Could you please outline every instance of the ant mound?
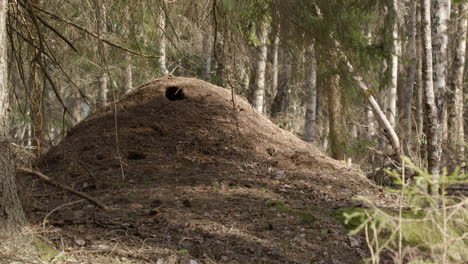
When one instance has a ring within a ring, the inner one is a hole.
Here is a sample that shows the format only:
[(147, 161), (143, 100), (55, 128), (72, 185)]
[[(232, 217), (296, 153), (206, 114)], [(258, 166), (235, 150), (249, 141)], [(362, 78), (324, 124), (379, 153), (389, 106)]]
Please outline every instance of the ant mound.
[[(110, 247), (109, 256), (121, 249), (127, 259), (137, 258), (136, 263), (166, 263), (175, 258), (180, 263), (286, 263), (308, 263), (318, 261), (326, 263), (359, 263), (365, 248), (364, 243), (351, 243), (346, 231), (332, 216), (337, 208), (353, 206), (352, 196), (365, 195), (385, 205), (386, 196), (357, 170), (325, 156), (312, 145), (304, 142), (291, 133), (279, 128), (259, 113), (243, 98), (233, 95), (230, 91), (197, 79), (183, 78), (161, 78), (135, 89), (118, 102), (96, 112), (72, 129), (63, 142), (54, 147), (39, 160), (39, 167), (52, 178), (98, 199), (109, 207), (119, 208), (118, 213), (103, 212), (84, 202), (73, 203), (48, 216), (49, 225), (60, 229), (49, 238), (59, 244), (64, 243), (69, 247), (76, 247), (77, 236), (88, 243), (80, 244), (80, 250), (95, 252), (96, 248)], [(76, 199), (73, 195), (38, 183), (33, 192), (42, 194), (40, 204), (28, 209), (32, 219), (42, 220), (45, 212)]]

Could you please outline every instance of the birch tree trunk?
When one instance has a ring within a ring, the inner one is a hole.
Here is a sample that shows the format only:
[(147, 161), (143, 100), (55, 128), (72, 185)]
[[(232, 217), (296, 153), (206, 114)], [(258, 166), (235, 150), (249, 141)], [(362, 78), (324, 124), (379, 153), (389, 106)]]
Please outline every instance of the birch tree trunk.
[[(101, 61), (101, 71), (100, 75), (98, 79), (98, 89), (96, 103), (96, 108), (102, 107), (106, 105), (108, 101), (108, 87), (107, 64), (107, 48), (103, 42), (99, 40), (98, 47), (98, 51)], [(105, 35), (107, 31), (106, 24), (106, 12), (104, 3), (100, 3), (100, 2), (96, 0), (96, 17), (98, 32), (98, 36)]]
[(466, 41), (468, 21), (467, 19), (468, 7), (468, 3), (464, 2), (459, 4), (458, 11), (459, 18), (457, 28), (456, 34), (454, 58), (453, 58), (451, 79), (449, 83), (450, 85), (451, 97), (450, 95), (451, 105), (449, 120), (450, 127), (449, 130), (449, 138), (452, 144), (458, 152), (461, 161), (463, 159), (465, 150), (464, 145), (464, 96), (463, 92), (464, 74), (466, 51)]
[[(0, 150), (0, 235), (6, 235), (19, 234), (21, 227), (27, 222), (17, 193), (17, 189), (15, 181), (15, 164), (13, 158), (13, 151), (10, 143), (11, 139), (10, 130), (11, 121), (10, 116), (10, 109), (8, 83), (7, 78), (8, 74), (7, 49), (6, 21), (8, 4), (8, 0), (0, 0)], [(8, 239), (3, 239), (0, 242), (0, 248), (2, 248), (2, 241), (8, 241)]]
[(253, 95), (253, 105), (255, 109), (261, 113), (265, 112), (264, 111), (264, 106), (265, 84), (265, 79), (267, 56), (267, 34), (268, 36), (267, 25), (264, 23), (260, 23), (257, 34), (259, 41), (259, 47), (257, 47), (257, 52), (256, 67), (255, 82), (253, 88), (254, 88)]
[(450, 22), (451, 0), (432, 0), (432, 38), (433, 74), (434, 89), (436, 104), (438, 111), (438, 119), (440, 124), (443, 119), (443, 115), (445, 107), (446, 92), (447, 86), (447, 70), (448, 66), (447, 59), (448, 35), (448, 27)]
[[(434, 177), (434, 181), (437, 181), (439, 173), (440, 161), (440, 155), (439, 151), (440, 147), (439, 133), (440, 127), (438, 116), (438, 109), (436, 103), (436, 96), (434, 91), (433, 74), (432, 42), (431, 27), (431, 9), (430, 0), (421, 0), (421, 11), (422, 33), (422, 80), (426, 96), (427, 122), (427, 144), (428, 166), (429, 171)], [(437, 193), (437, 186), (429, 186), (429, 193)]]
[(392, 127), (395, 127), (397, 112), (396, 114), (397, 104), (397, 93), (398, 71), (398, 58), (400, 51), (400, 44), (398, 30), (398, 0), (392, 0), (392, 7), (390, 12), (390, 16), (392, 21), (392, 45), (390, 65), (390, 80), (388, 85), (387, 108), (387, 117)]
[(213, 46), (213, 42), (211, 30), (211, 27), (208, 26), (206, 30), (203, 32), (202, 63), (202, 79), (208, 82), (211, 82), (211, 66), (212, 60)]
[(133, 78), (132, 63), (131, 56), (128, 52), (126, 55), (126, 63), (125, 67), (124, 80), (125, 84), (124, 88), (126, 92), (130, 91), (133, 87)]
[(159, 56), (158, 60), (159, 62), (161, 75), (165, 76), (168, 75), (167, 62), (166, 50), (167, 42), (165, 34), (166, 34), (166, 16), (165, 12), (161, 7), (160, 13), (158, 19), (158, 26), (157, 31), (159, 36), (157, 46), (158, 44)]
[(315, 137), (316, 125), (316, 111), (317, 105), (316, 101), (317, 97), (317, 83), (316, 79), (317, 73), (317, 63), (314, 44), (313, 43), (308, 46), (306, 54), (306, 68), (307, 66), (306, 75), (306, 86), (305, 90), (309, 92), (308, 93), (306, 104), (305, 127), (305, 140), (308, 142), (314, 142)]

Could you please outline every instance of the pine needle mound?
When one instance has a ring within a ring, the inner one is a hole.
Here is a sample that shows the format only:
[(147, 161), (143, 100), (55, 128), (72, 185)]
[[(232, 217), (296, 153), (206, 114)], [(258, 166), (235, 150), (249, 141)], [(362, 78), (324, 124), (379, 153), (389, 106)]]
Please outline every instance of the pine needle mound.
[[(364, 177), (360, 171), (327, 157), (312, 145), (304, 142), (291, 133), (279, 128), (255, 110), (245, 99), (238, 96), (232, 97), (231, 91), (197, 79), (168, 77), (155, 80), (134, 90), (118, 102), (94, 113), (71, 130), (64, 141), (44, 155), (38, 163), (42, 171), (59, 181), (97, 198), (107, 205), (121, 210), (111, 213), (103, 212), (85, 202), (70, 204), (48, 216), (49, 225), (59, 230), (49, 236), (58, 244), (64, 243), (69, 247), (77, 247), (88, 257), (109, 247), (109, 257), (124, 251), (129, 263), (162, 263), (174, 258), (182, 264), (194, 259), (200, 263), (308, 263), (322, 260), (326, 263), (359, 263), (364, 254), (365, 243), (355, 243), (359, 238), (349, 238), (346, 231), (332, 216), (336, 209), (354, 205), (353, 196), (364, 195), (381, 202), (384, 206), (388, 197)], [(27, 206), (31, 218), (41, 221), (46, 213), (63, 204), (78, 200), (73, 195), (43, 184), (36, 184), (32, 192), (43, 197)]]

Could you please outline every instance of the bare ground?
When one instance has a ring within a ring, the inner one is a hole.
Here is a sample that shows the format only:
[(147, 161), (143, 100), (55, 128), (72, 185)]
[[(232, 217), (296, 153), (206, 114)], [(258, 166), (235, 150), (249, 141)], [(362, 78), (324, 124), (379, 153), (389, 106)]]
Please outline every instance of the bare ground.
[[(54, 179), (97, 198), (117, 211), (106, 212), (62, 190), (47, 185), (27, 176), (21, 176), (24, 203), (30, 218), (34, 223), (44, 225), (44, 236), (52, 242), (54, 247), (72, 256), (68, 261), (75, 263), (358, 263), (367, 254), (364, 241), (360, 237), (350, 238), (345, 230), (332, 215), (335, 209), (359, 205), (352, 197), (363, 195), (371, 198), (382, 206), (391, 206), (392, 198), (366, 179), (359, 170), (327, 157), (313, 146), (302, 141), (294, 135), (277, 127), (253, 109), (245, 99), (235, 96), (234, 102), (230, 91), (199, 80), (186, 78), (162, 78), (136, 89), (116, 104), (112, 104), (92, 115), (72, 129), (62, 143), (53, 148), (38, 161), (39, 168)], [(183, 89), (184, 99), (172, 101), (166, 98), (166, 90), (171, 87), (168, 96), (175, 100)]]

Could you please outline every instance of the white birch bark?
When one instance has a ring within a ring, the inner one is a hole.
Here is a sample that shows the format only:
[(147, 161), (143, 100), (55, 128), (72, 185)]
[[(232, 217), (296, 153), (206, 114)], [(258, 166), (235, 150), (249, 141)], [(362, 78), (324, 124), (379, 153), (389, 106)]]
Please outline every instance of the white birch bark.
[(261, 113), (263, 113), (264, 109), (265, 82), (266, 65), (267, 57), (267, 33), (268, 35), (267, 26), (264, 22), (259, 25), (258, 33), (257, 34), (259, 42), (259, 47), (257, 47), (257, 51), (256, 68), (255, 66), (256, 71), (254, 84), (253, 99), (253, 105), (255, 109)]
[(436, 140), (442, 141), (437, 144), (437, 155), (441, 156), (442, 148), (442, 144), (441, 143), (447, 135), (447, 113), (446, 106), (447, 83), (448, 61), (447, 59), (448, 55), (448, 29), (450, 22), (451, 0), (432, 0), (432, 42), (433, 70), (433, 78), (435, 98), (436, 106), (439, 114), (437, 115), (440, 128), (436, 131), (439, 133)]
[[(99, 41), (98, 49), (101, 60), (101, 72), (98, 78), (98, 87), (96, 103), (96, 108), (102, 107), (108, 104), (108, 90), (107, 61), (107, 48), (103, 42)], [(96, 11), (96, 17), (99, 37), (106, 34), (107, 30), (106, 25), (106, 11), (104, 3), (100, 3), (99, 1), (96, 1), (97, 10)]]
[(159, 55), (158, 61), (159, 61), (161, 75), (165, 76), (168, 75), (167, 63), (166, 48), (167, 44), (166, 35), (166, 15), (165, 11), (161, 9), (160, 12), (158, 19), (158, 23), (157, 28), (159, 38), (157, 43), (158, 47)]
[(212, 81), (211, 80), (211, 68), (213, 52), (213, 42), (211, 30), (211, 27), (207, 27), (207, 29), (203, 32), (202, 61), (202, 79), (208, 82)]
[(393, 21), (392, 28), (392, 45), (390, 67), (390, 80), (388, 84), (387, 109), (387, 117), (392, 127), (395, 127), (397, 112), (396, 114), (397, 104), (397, 93), (398, 71), (398, 58), (400, 51), (400, 44), (398, 30), (398, 0), (392, 0), (392, 8), (390, 16), (391, 16)]
[(306, 87), (305, 89), (308, 93), (306, 103), (305, 128), (305, 140), (308, 142), (314, 142), (315, 137), (316, 125), (316, 114), (317, 102), (316, 104), (317, 96), (317, 63), (314, 44), (312, 43), (307, 47), (306, 58)]

